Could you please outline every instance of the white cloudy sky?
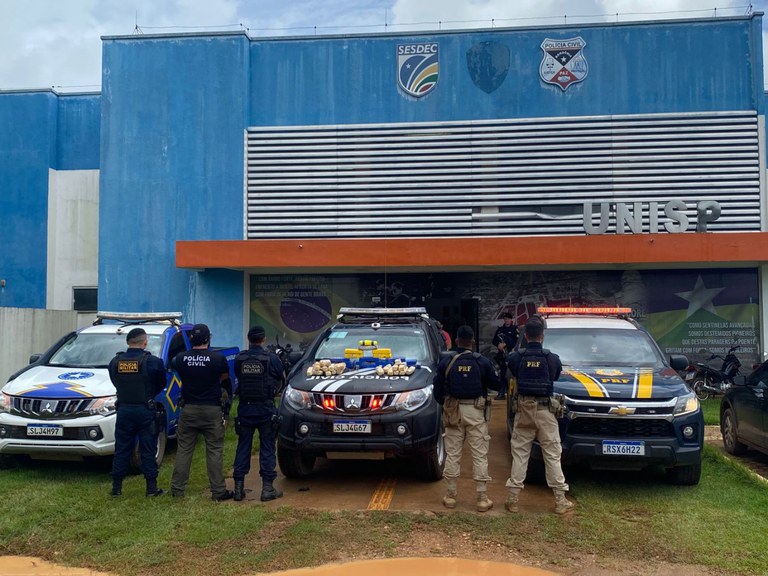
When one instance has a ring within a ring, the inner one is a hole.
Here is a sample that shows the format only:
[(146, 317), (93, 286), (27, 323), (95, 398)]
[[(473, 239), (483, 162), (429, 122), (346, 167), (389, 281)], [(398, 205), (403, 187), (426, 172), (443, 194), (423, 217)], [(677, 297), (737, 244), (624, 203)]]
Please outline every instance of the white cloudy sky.
[[(59, 91), (100, 90), (101, 35), (130, 35), (138, 28), (143, 34), (247, 29), (251, 36), (324, 34), (427, 30), (500, 26), (523, 26), (604, 21), (626, 20), (745, 15), (751, 7), (748, 1), (715, 0), (706, 6), (699, 0), (618, 0), (396, 0), (215, 0), (0, 0), (0, 90), (53, 87)], [(762, 0), (751, 5), (752, 11), (766, 11), (768, 0)]]

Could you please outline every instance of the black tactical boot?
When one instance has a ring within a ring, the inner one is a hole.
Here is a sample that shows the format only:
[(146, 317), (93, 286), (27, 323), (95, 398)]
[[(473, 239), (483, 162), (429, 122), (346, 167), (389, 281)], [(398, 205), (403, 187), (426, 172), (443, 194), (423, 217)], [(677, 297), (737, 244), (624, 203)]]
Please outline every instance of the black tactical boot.
[(158, 488), (156, 478), (151, 479), (146, 479), (146, 497), (152, 497), (159, 496), (165, 494), (165, 490)]
[(116, 497), (121, 496), (122, 494), (122, 479), (115, 479), (114, 478), (111, 492), (111, 496)]
[(279, 498), (283, 496), (283, 492), (273, 486), (273, 481), (263, 481), (263, 486), (260, 498), (261, 501), (268, 501), (273, 500)]
[(244, 480), (234, 480), (234, 501), (242, 501), (245, 497)]

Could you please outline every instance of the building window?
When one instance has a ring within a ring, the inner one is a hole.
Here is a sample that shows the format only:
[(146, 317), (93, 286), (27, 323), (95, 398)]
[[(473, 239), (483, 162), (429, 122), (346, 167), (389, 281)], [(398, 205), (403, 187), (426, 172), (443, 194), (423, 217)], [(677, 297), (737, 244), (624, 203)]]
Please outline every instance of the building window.
[(98, 288), (73, 288), (73, 308), (75, 311), (86, 312), (97, 312), (97, 306)]

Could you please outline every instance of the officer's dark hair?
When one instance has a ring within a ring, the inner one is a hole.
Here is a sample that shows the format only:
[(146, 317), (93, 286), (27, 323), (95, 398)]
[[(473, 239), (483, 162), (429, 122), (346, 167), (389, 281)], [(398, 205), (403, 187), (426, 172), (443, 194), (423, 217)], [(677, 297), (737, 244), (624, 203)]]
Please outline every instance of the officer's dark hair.
[(513, 315), (511, 313), (507, 312), (506, 312), (502, 314), (501, 318), (504, 319), (514, 319)]
[(249, 343), (253, 344), (257, 344), (265, 339), (266, 335), (265, 329), (261, 326), (255, 324), (248, 332), (247, 336)]
[(132, 344), (138, 344), (142, 342), (146, 339), (147, 334), (145, 330), (141, 328), (132, 328), (128, 333), (126, 337), (126, 341), (129, 345)]
[(537, 339), (543, 336), (544, 332), (544, 324), (542, 320), (538, 317), (534, 316), (529, 319), (525, 326), (525, 335), (527, 339), (533, 338)]

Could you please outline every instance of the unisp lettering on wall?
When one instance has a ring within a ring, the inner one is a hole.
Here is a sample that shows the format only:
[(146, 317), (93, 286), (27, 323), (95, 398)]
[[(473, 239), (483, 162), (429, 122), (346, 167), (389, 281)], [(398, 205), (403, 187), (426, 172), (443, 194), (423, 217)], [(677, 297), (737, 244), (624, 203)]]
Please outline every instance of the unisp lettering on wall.
[[(715, 201), (700, 201), (691, 206), (680, 200), (674, 200), (667, 202), (635, 202), (631, 203), (615, 202), (583, 202), (583, 224), (586, 235), (597, 235), (607, 233), (611, 220), (615, 220), (615, 234), (624, 234), (657, 233), (664, 231), (671, 233), (684, 233), (694, 227), (696, 232), (707, 232), (707, 225), (718, 220), (721, 214), (720, 204)], [(693, 207), (697, 212), (693, 220), (688, 214)], [(599, 208), (599, 212), (595, 213), (594, 209), (595, 203)]]

